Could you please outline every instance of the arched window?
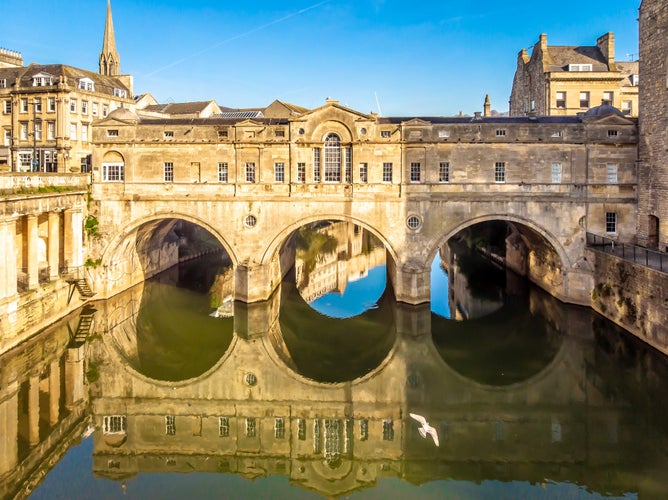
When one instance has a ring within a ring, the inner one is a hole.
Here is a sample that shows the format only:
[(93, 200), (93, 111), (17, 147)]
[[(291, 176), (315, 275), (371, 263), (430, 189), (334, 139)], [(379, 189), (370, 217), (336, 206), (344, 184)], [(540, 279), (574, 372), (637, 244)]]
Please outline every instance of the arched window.
[(341, 148), (340, 139), (335, 133), (329, 133), (325, 139), (324, 146), (324, 182), (341, 182)]

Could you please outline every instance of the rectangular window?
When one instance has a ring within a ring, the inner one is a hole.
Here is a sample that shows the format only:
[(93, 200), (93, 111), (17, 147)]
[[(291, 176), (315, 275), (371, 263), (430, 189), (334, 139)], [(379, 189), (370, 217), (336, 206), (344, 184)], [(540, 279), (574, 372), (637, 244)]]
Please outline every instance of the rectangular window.
[(6, 88), (6, 79), (2, 78), (4, 79), (0, 79), (0, 88)]
[(410, 181), (413, 182), (420, 182), (421, 178), (421, 164), (418, 162), (412, 162), (410, 165)]
[(227, 183), (228, 181), (228, 163), (226, 162), (222, 162), (218, 163), (218, 181), (220, 182)]
[(42, 111), (42, 99), (40, 98), (35, 98), (33, 101), (34, 108), (34, 112), (37, 113), (41, 113)]
[(12, 109), (12, 104), (11, 100), (5, 100), (3, 106), (3, 113), (8, 114), (10, 114)]
[(35, 121), (34, 124), (34, 128), (35, 140), (37, 141), (41, 141), (42, 139), (42, 122), (40, 121)]
[(362, 163), (360, 164), (359, 165), (359, 174), (360, 182), (363, 183), (367, 183), (368, 181), (368, 164), (366, 163)]
[(284, 439), (285, 437), (285, 419), (283, 418), (275, 418), (274, 427), (274, 432), (275, 438), (280, 439)]
[(617, 214), (614, 212), (607, 212), (606, 214), (606, 218), (605, 222), (606, 226), (606, 233), (616, 233), (617, 231), (616, 224), (617, 226)]
[(277, 183), (283, 183), (285, 180), (285, 166), (283, 162), (278, 162), (274, 164), (274, 181)]
[(174, 132), (172, 131), (164, 131), (163, 136), (165, 138), (174, 138)]
[(497, 129), (495, 132), (495, 136), (498, 137), (505, 137), (506, 135), (506, 130), (504, 129)]
[(380, 134), (381, 136), (381, 138), (390, 138), (391, 136), (391, 131), (387, 130), (382, 130)]
[(582, 91), (584, 92), (580, 92), (580, 108), (582, 108), (586, 109), (590, 107), (590, 92), (586, 91)]
[(174, 180), (174, 167), (173, 162), (164, 162), (163, 169), (163, 176), (164, 182), (173, 182)]
[(124, 182), (124, 164), (121, 162), (116, 162), (114, 163), (102, 163), (102, 180), (105, 182)]
[(81, 141), (84, 142), (88, 142), (88, 125), (86, 124), (82, 124), (81, 129)]
[(567, 95), (565, 91), (559, 91), (557, 92), (556, 93), (556, 108), (561, 109), (565, 109), (566, 107), (566, 99)]
[(592, 64), (569, 64), (569, 71), (582, 72), (587, 72), (592, 71), (593, 67)]
[(28, 99), (26, 98), (21, 98), (20, 101), (20, 112), (23, 113), (27, 113), (28, 111)]
[(348, 183), (352, 183), (352, 148), (344, 148), (344, 182)]
[(127, 417), (120, 415), (114, 415), (110, 416), (104, 416), (103, 423), (103, 434), (125, 434), (127, 430)]
[(618, 168), (616, 164), (608, 164), (606, 167), (606, 182), (610, 184), (614, 184), (617, 183), (618, 179)]
[(256, 178), (255, 163), (251, 162), (249, 162), (245, 164), (245, 176), (246, 182), (250, 183), (254, 183), (256, 182)]
[(450, 181), (449, 176), (449, 162), (440, 162), (439, 165), (439, 182), (443, 183), (447, 183)]
[(70, 126), (70, 140), (75, 141), (77, 140), (77, 124), (75, 123), (71, 123)]
[(245, 433), (247, 437), (255, 437), (256, 435), (256, 419), (254, 418), (246, 418), (246, 429)]
[(297, 181), (300, 183), (305, 183), (306, 169), (306, 164), (302, 162), (301, 162), (297, 164)]
[(614, 99), (614, 92), (610, 91), (604, 91), (603, 94), (602, 104), (607, 105), (613, 105)]
[(285, 132), (283, 129), (279, 129), (275, 131), (275, 137), (280, 138), (286, 137), (285, 136)]
[(70, 112), (72, 113), (76, 113), (77, 109), (77, 100), (75, 99), (71, 99), (70, 102)]
[(5, 129), (4, 132), (4, 146), (6, 147), (10, 147), (11, 145), (12, 134), (11, 133), (11, 129)]
[(618, 135), (618, 130), (612, 129), (607, 131), (607, 136), (610, 137), (617, 137)]
[(368, 420), (366, 419), (361, 419), (360, 422), (360, 441), (364, 441), (368, 440)]
[(561, 183), (562, 181), (562, 164), (560, 163), (552, 163), (551, 170), (551, 182), (554, 183)]
[(494, 179), (496, 183), (505, 183), (506, 173), (506, 167), (505, 162), (496, 162), (495, 165), (495, 175)]
[(88, 114), (88, 101), (84, 100), (82, 100), (81, 105), (81, 113), (85, 115)]
[(97, 117), (98, 115), (98, 103), (94, 102), (92, 104), (92, 116)]
[(313, 172), (314, 182), (320, 182), (321, 162), (321, 148), (313, 148)]
[(107, 136), (110, 137), (117, 137), (119, 136), (119, 132), (118, 129), (111, 129), (107, 130)]
[(23, 152), (19, 154), (19, 169), (22, 171), (30, 171), (32, 167), (32, 152)]
[(383, 440), (386, 441), (393, 441), (394, 439), (394, 435), (393, 420), (389, 419), (384, 419), (383, 422)]
[(55, 112), (56, 110), (56, 101), (54, 97), (48, 97), (47, 102), (47, 111), (50, 112)]
[(632, 101), (626, 100), (627, 101), (622, 101), (622, 103), (621, 110), (624, 115), (631, 115), (633, 111), (632, 108)]
[(450, 134), (448, 130), (439, 130), (438, 133), (438, 137), (443, 139), (448, 138), (449, 138)]
[(306, 440), (306, 421), (303, 419), (298, 419), (298, 439), (302, 441)]
[(175, 416), (173, 415), (168, 415), (166, 416), (165, 417), (165, 434), (168, 435), (176, 435)]
[(631, 82), (633, 86), (638, 86), (639, 84), (639, 75), (637, 74), (632, 74), (631, 77)]
[(127, 91), (124, 89), (114, 88), (113, 91), (113, 93), (115, 97), (126, 98), (127, 96)]
[(103, 117), (107, 117), (109, 110), (109, 109), (108, 105), (104, 104), (103, 107)]
[(20, 139), (23, 140), (27, 140), (28, 138), (28, 123), (26, 122), (21, 122), (20, 125)]
[(54, 121), (51, 121), (47, 122), (47, 140), (55, 140), (55, 123)]
[(219, 130), (218, 133), (218, 138), (221, 139), (228, 138), (228, 131), (226, 130)]
[(219, 437), (229, 437), (229, 418), (227, 417), (221, 417), (223, 416), (219, 417)]
[(393, 164), (390, 162), (384, 162), (383, 164), (382, 177), (382, 181), (385, 182), (392, 182), (393, 174)]

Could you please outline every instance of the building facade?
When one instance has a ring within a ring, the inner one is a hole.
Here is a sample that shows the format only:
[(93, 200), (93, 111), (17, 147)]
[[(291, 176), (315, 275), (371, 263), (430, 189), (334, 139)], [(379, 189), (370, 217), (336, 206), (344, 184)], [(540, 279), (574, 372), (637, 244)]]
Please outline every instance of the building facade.
[(614, 33), (607, 33), (598, 38), (595, 46), (548, 46), (547, 34), (541, 34), (530, 55), (526, 49), (519, 52), (510, 101), (510, 116), (525, 116), (532, 114), (547, 116), (575, 115), (601, 104), (611, 105), (621, 109), (624, 115), (634, 117), (638, 116), (638, 89), (639, 77), (638, 62), (621, 62), (615, 60)]

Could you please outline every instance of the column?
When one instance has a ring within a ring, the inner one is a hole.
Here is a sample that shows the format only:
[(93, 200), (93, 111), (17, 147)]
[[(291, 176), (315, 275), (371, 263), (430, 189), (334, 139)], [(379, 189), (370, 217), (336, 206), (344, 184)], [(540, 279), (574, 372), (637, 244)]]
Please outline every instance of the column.
[(64, 265), (69, 269), (81, 267), (83, 263), (82, 249), (83, 245), (83, 213), (81, 209), (69, 209), (64, 211)]
[(85, 343), (81, 346), (67, 349), (65, 368), (65, 407), (71, 408), (84, 398), (84, 371)]
[(397, 265), (392, 259), (388, 259), (387, 266), (388, 279), (392, 284), (397, 301), (414, 305), (429, 302), (431, 298), (430, 287), (430, 268), (422, 268), (415, 265), (404, 264), (403, 266)]
[(38, 220), (36, 215), (31, 214), (24, 217), (24, 228), (23, 243), (24, 261), (27, 268), (28, 282), (28, 287), (32, 289), (37, 287), (39, 283), (38, 252)]
[(49, 423), (52, 427), (59, 421), (60, 396), (60, 364), (58, 359), (50, 362), (49, 385)]
[(235, 269), (235, 300), (237, 300), (249, 303), (268, 300), (281, 281), (280, 267), (276, 259), (267, 265), (255, 264), (239, 264)]
[(17, 260), (15, 239), (16, 237), (16, 227), (17, 219), (10, 217), (0, 221), (0, 247), (2, 251), (0, 254), (0, 299), (14, 296), (17, 292)]
[(0, 402), (0, 476), (14, 469), (18, 462), (18, 393), (15, 386), (13, 394)]
[(48, 237), (47, 258), (49, 266), (49, 277), (51, 281), (57, 278), (59, 273), (59, 268), (60, 260), (59, 262), (60, 236), (60, 214), (57, 212), (48, 212)]
[(28, 438), (30, 446), (36, 446), (39, 442), (39, 419), (40, 415), (39, 400), (39, 375), (31, 375), (29, 379), (28, 400)]

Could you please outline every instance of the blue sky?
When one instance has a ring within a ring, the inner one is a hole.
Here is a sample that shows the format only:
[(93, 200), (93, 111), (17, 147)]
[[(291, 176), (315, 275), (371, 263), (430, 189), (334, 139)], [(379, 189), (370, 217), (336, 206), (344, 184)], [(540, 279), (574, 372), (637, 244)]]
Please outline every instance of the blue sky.
[[(482, 110), (485, 93), (490, 95), (493, 110), (506, 111), (519, 49), (532, 47), (541, 32), (547, 33), (550, 45), (594, 45), (597, 37), (610, 30), (615, 34), (617, 60), (628, 60), (627, 53), (637, 58), (637, 10), (640, 0), (564, 0), (560, 2), (498, 1), (457, 2), (446, 0), (419, 3), (396, 0), (239, 1), (112, 0), (113, 16), (122, 72), (134, 75), (135, 93), (151, 92), (159, 102), (215, 99), (220, 105), (232, 107), (267, 106), (274, 98), (311, 108), (323, 105), (327, 96), (362, 112), (379, 111), (385, 116), (445, 116)], [(23, 53), (25, 63), (62, 63), (96, 71), (106, 13), (106, 0), (2, 0), (4, 14), (0, 19), (0, 46)]]

